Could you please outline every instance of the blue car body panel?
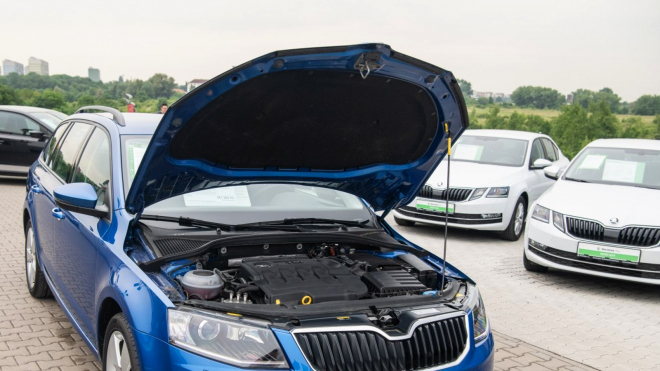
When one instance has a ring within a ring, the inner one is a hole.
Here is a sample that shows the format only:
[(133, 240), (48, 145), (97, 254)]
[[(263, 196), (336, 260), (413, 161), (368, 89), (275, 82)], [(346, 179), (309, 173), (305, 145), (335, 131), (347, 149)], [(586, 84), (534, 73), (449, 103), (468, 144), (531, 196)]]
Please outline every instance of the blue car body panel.
[[(144, 272), (125, 252), (135, 215), (126, 210), (122, 164), (121, 135), (151, 135), (155, 130), (166, 131), (170, 124), (157, 126), (162, 116), (137, 114), (126, 115), (127, 125), (123, 128), (105, 116), (86, 113), (71, 116), (63, 122), (85, 122), (104, 130), (109, 137), (111, 157), (110, 209), (108, 217), (100, 218), (63, 210), (55, 213), (53, 209), (58, 209), (54, 199), (54, 190), (64, 183), (40, 159), (31, 167), (27, 181), (27, 194), (24, 206), (24, 221), (31, 220), (36, 238), (36, 249), (40, 264), (58, 301), (76, 329), (93, 352), (100, 358), (103, 344), (103, 316), (109, 308), (117, 307), (124, 313), (138, 343), (139, 356), (143, 370), (236, 370), (240, 369), (185, 351), (168, 343), (167, 309), (175, 306), (150, 274)], [(419, 185), (446, 152), (445, 137), (441, 134), (433, 153), (422, 166), (419, 162), (399, 170), (385, 165), (376, 168), (357, 170), (350, 175), (330, 174), (329, 179), (378, 177), (381, 171), (404, 174), (407, 180)], [(480, 344), (470, 344), (470, 350), (460, 364), (446, 370), (492, 370), (493, 339), (490, 335)], [(198, 171), (206, 176), (222, 179), (226, 174), (199, 163), (192, 165), (173, 162), (161, 151), (164, 147), (156, 145), (147, 155), (156, 165), (154, 171), (164, 170), (165, 165), (170, 166), (170, 171)], [(288, 331), (273, 329), (293, 370), (312, 370)], [(422, 248), (404, 239), (381, 219), (381, 225), (396, 239), (416, 249)], [(457, 278), (469, 280), (468, 276), (447, 263), (447, 274)], [(427, 261), (440, 269), (443, 260), (431, 254)], [(160, 122), (168, 122), (180, 112), (174, 107)], [(385, 203), (371, 197), (370, 204), (388, 208), (396, 203)], [(142, 182), (147, 182), (149, 173), (144, 165), (140, 167)], [(414, 190), (387, 199), (407, 200)], [(307, 175), (289, 174), (291, 181), (309, 179)], [(461, 133), (460, 122), (456, 121), (451, 124), (456, 133)], [(134, 201), (138, 199), (143, 189), (138, 187), (139, 191), (131, 193)], [(349, 52), (354, 54), (369, 47), (359, 46)], [(205, 87), (209, 87), (224, 84), (221, 78)], [(192, 101), (203, 98), (196, 95)], [(319, 179), (319, 173), (310, 177)], [(263, 173), (254, 175), (262, 178)]]

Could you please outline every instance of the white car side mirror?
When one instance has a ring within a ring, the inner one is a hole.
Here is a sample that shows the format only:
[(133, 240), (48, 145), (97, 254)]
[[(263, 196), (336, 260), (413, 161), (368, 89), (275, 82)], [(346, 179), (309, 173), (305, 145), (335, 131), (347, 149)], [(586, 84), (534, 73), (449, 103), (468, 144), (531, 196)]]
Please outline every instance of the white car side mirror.
[(552, 166), (548, 166), (544, 168), (544, 173), (546, 177), (553, 180), (557, 180), (561, 175), (563, 171), (563, 169), (553, 165)]
[(532, 166), (532, 169), (542, 169), (552, 166), (552, 162), (546, 159), (540, 158), (536, 160), (535, 160)]

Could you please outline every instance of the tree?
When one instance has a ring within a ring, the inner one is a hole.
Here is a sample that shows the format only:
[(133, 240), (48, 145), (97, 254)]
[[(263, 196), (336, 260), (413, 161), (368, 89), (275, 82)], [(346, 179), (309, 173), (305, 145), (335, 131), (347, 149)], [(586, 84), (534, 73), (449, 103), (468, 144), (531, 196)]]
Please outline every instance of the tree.
[(471, 83), (465, 80), (461, 79), (457, 79), (457, 81), (464, 96), (465, 97), (471, 97), (473, 94), (472, 86)]
[(0, 84), (0, 105), (19, 105), (24, 104), (18, 93), (13, 89), (5, 85)]
[(658, 139), (660, 139), (660, 114), (658, 115), (656, 115), (653, 121), (653, 123), (656, 127), (656, 134), (655, 138)]
[(587, 112), (579, 103), (562, 107), (560, 115), (553, 120), (551, 135), (567, 157), (571, 158), (581, 150), (583, 146), (584, 139), (589, 137), (589, 130), (587, 126), (588, 120)]
[(540, 109), (548, 108), (553, 109), (558, 109), (565, 101), (565, 97), (556, 90), (550, 88), (529, 86), (523, 86), (518, 88), (512, 93), (511, 98), (516, 105), (522, 107), (532, 107)]
[(153, 97), (156, 98), (162, 97), (165, 98), (169, 98), (172, 94), (172, 90), (176, 85), (176, 84), (173, 78), (161, 73), (157, 73), (148, 79), (146, 82), (151, 84), (153, 88)]
[(660, 114), (660, 95), (644, 95), (637, 99), (633, 104), (632, 109), (632, 113), (638, 115), (656, 115)]
[(60, 109), (65, 106), (65, 102), (63, 94), (59, 92), (52, 90), (46, 90), (42, 93), (35, 95), (30, 104), (34, 106), (39, 107), (51, 109)]
[(490, 129), (506, 129), (507, 121), (505, 117), (499, 116), (500, 108), (497, 104), (490, 107), (489, 112), (486, 118), (485, 128)]
[(573, 102), (582, 106), (583, 108), (588, 109), (592, 102), (596, 102), (605, 101), (609, 105), (611, 112), (618, 113), (624, 108), (621, 103), (621, 98), (609, 88), (606, 87), (596, 92), (584, 89), (579, 89), (572, 93), (573, 95)]
[(652, 139), (654, 134), (642, 121), (640, 117), (631, 117), (622, 120), (623, 131), (622, 132), (621, 137), (626, 138), (648, 138)]

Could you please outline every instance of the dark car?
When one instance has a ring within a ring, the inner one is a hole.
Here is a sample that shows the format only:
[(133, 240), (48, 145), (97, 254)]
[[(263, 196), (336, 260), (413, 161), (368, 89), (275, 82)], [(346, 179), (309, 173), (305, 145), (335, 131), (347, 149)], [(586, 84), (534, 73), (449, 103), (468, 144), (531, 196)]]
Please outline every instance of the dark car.
[(21, 106), (6, 106), (0, 105), (0, 175), (11, 176), (25, 176), (28, 172), (30, 166), (35, 162), (55, 128), (67, 116), (59, 111), (35, 107)]
[(396, 207), (410, 203), (448, 151), (448, 132), (457, 139), (467, 126), (467, 116), (460, 89), (452, 73), (379, 44), (279, 51), (257, 58), (212, 79), (172, 105), (164, 115), (119, 112), (111, 108), (95, 107), (106, 114), (94, 114), (86, 107), (60, 124), (39, 160), (31, 167), (23, 216), (26, 236), (26, 274), (29, 291), (35, 297), (54, 296), (93, 353), (101, 359), (105, 370), (203, 370), (278, 369), (307, 371), (492, 370), (494, 345), (479, 289), (470, 278), (437, 256), (403, 238), (385, 222), (385, 215)]

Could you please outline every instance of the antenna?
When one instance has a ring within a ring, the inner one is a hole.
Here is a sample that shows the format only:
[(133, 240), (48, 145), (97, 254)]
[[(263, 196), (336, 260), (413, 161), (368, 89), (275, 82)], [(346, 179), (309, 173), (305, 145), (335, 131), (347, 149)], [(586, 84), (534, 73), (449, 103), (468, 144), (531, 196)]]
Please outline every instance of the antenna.
[(450, 183), (450, 169), (451, 147), (451, 134), (449, 128), (449, 123), (445, 121), (444, 125), (445, 131), (447, 135), (447, 186), (445, 194), (445, 219), (444, 242), (443, 257), (442, 272), (442, 276), (440, 288), (440, 294), (444, 289), (446, 274), (447, 247), (448, 225), (449, 205)]

